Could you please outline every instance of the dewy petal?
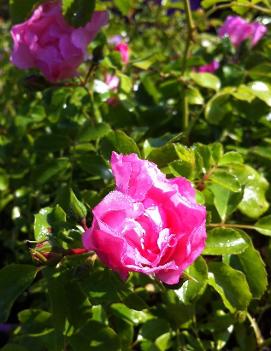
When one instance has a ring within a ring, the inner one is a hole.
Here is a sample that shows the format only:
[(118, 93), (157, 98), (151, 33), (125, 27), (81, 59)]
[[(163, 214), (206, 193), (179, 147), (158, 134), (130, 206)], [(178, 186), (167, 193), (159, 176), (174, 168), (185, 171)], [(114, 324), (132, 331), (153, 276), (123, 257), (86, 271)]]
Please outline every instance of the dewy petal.
[[(94, 218), (92, 227), (83, 235), (83, 242), (85, 247), (96, 251), (99, 257), (110, 267), (120, 273), (123, 278), (130, 271), (135, 271), (153, 275), (168, 284), (177, 284), (183, 271), (200, 255), (204, 248), (206, 239), (206, 231), (205, 227), (206, 211), (204, 207), (196, 203), (195, 196), (195, 191), (189, 181), (181, 177), (168, 180), (155, 164), (138, 158), (136, 154), (126, 155), (120, 155), (113, 152), (111, 161), (113, 173), (116, 179), (117, 190), (109, 194), (97, 205), (93, 211)], [(109, 240), (104, 240), (104, 236)]]
[(113, 191), (106, 196), (93, 210), (93, 214), (99, 225), (102, 230), (109, 230), (113, 234), (120, 236), (121, 235), (120, 230), (121, 230), (126, 218), (136, 218), (142, 214), (144, 209), (143, 205), (140, 203), (136, 203), (128, 196), (118, 191)]
[(117, 189), (122, 192), (127, 194), (137, 201), (142, 201), (147, 193), (152, 187), (157, 185), (161, 183), (166, 179), (164, 174), (159, 170), (155, 164), (146, 160), (140, 160), (136, 154), (124, 155), (113, 152), (111, 159), (111, 163), (113, 174), (115, 178), (116, 184)]

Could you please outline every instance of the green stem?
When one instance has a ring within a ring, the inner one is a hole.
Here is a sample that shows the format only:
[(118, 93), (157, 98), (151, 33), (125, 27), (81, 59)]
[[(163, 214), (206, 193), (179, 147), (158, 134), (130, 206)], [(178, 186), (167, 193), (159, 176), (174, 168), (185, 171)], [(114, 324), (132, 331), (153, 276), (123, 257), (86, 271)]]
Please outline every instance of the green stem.
[(211, 9), (206, 13), (207, 18), (208, 17), (214, 13), (219, 10), (228, 9), (226, 8), (231, 8), (234, 6), (243, 7), (249, 9), (256, 10), (268, 15), (271, 15), (271, 10), (260, 6), (249, 3), (244, 3), (230, 2), (232, 3), (218, 5)]
[(261, 331), (255, 319), (247, 312), (247, 317), (255, 334), (257, 345), (260, 348), (263, 344), (264, 343), (264, 339), (261, 333)]
[(250, 229), (252, 230), (256, 228), (252, 225), (235, 224), (227, 223), (229, 224), (221, 223), (211, 223), (206, 226), (208, 227), (217, 227), (234, 228), (246, 229)]
[(190, 46), (193, 36), (195, 30), (195, 26), (193, 20), (191, 8), (190, 4), (190, 0), (184, 0), (184, 6), (187, 24), (187, 35), (183, 57), (182, 68), (182, 75), (183, 75), (186, 69), (187, 62)]
[(189, 108), (188, 99), (186, 94), (186, 90), (185, 88), (183, 92), (182, 103), (182, 131), (184, 132), (188, 129), (189, 125)]

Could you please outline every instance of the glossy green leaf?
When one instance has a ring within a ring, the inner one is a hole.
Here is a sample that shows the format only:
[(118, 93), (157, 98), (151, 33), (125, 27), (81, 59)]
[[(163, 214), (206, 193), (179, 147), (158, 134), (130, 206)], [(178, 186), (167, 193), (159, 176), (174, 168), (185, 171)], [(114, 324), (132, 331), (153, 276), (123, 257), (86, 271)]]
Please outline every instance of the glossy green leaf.
[(136, 153), (140, 155), (140, 152), (137, 145), (134, 140), (123, 132), (123, 131), (118, 130), (114, 132), (111, 132), (104, 138), (102, 143), (103, 143), (102, 147), (108, 158), (112, 157), (111, 156), (112, 151), (114, 151), (125, 154), (134, 153)]
[(269, 84), (259, 81), (255, 81), (250, 83), (250, 87), (253, 92), (255, 95), (256, 96), (263, 101), (269, 106), (271, 106), (271, 87)]
[(110, 308), (113, 314), (123, 319), (136, 325), (144, 323), (151, 318), (150, 314), (146, 311), (139, 311), (132, 309), (129, 308), (123, 304), (119, 303), (113, 303)]
[(243, 192), (233, 192), (226, 188), (217, 184), (211, 184), (209, 187), (214, 196), (214, 198), (213, 202), (218, 213), (222, 221), (224, 222), (229, 215), (235, 211), (239, 204), (242, 200), (243, 196)]
[(243, 163), (243, 158), (241, 154), (237, 152), (233, 151), (232, 151), (225, 153), (221, 158), (218, 163), (221, 167), (222, 166), (234, 163)]
[(222, 228), (216, 228), (208, 231), (206, 244), (203, 254), (208, 255), (222, 255), (235, 254), (239, 254), (245, 251), (248, 246), (246, 241), (239, 232), (233, 229), (220, 227)]
[(210, 178), (209, 179), (212, 183), (220, 185), (220, 186), (229, 190), (233, 192), (239, 192), (241, 191), (241, 187), (239, 182), (237, 178), (233, 175), (232, 175), (225, 171), (219, 170), (211, 174)]
[(255, 230), (256, 230), (260, 233), (264, 235), (271, 236), (271, 215), (270, 215), (263, 217), (258, 220), (254, 225)]
[(0, 322), (5, 322), (9, 316), (10, 310), (13, 304), (18, 297), (30, 286), (36, 275), (37, 271), (36, 267), (31, 265), (21, 264), (12, 264), (5, 267), (0, 270), (0, 297), (1, 295), (0, 304)]
[(208, 101), (205, 108), (205, 116), (206, 120), (212, 124), (217, 125), (219, 125), (223, 120), (232, 110), (231, 102), (231, 98), (228, 92), (222, 93), (220, 92)]
[(9, 0), (10, 11), (13, 24), (14, 23), (18, 23), (22, 22), (30, 15), (32, 10), (35, 5), (41, 2), (41, 0), (26, 0), (22, 1), (20, 0)]
[(187, 274), (187, 280), (182, 284), (181, 288), (174, 290), (180, 299), (184, 304), (190, 304), (196, 301), (196, 299), (200, 297), (204, 291), (206, 287), (208, 276), (208, 270), (207, 265), (205, 261), (201, 256), (185, 271)]
[(130, 9), (132, 4), (131, 0), (113, 0), (114, 5), (118, 8), (123, 15), (128, 15), (128, 13)]
[(110, 126), (108, 124), (104, 123), (100, 123), (94, 126), (88, 122), (85, 123), (85, 124), (79, 132), (78, 135), (78, 142), (87, 142), (96, 140), (101, 138), (107, 135), (111, 130)]
[(54, 208), (48, 207), (41, 209), (39, 213), (35, 215), (34, 228), (34, 232), (35, 240), (39, 242), (46, 240), (51, 236), (53, 231), (54, 227), (58, 227), (63, 224), (66, 220), (66, 215), (62, 208), (58, 205)]
[(85, 325), (81, 325), (81, 329), (76, 333), (70, 337), (71, 344), (74, 351), (85, 351), (89, 350), (98, 351), (109, 351), (107, 350), (116, 351), (120, 351), (120, 343), (119, 338), (113, 329), (99, 322), (90, 320)]
[(32, 175), (34, 182), (38, 185), (42, 185), (48, 182), (53, 178), (58, 175), (65, 172), (70, 169), (70, 163), (68, 159), (66, 158), (60, 158), (56, 159), (50, 160), (36, 167), (33, 172)]
[(257, 218), (266, 212), (269, 207), (269, 204), (266, 199), (265, 194), (268, 188), (268, 183), (266, 179), (262, 175), (252, 168), (248, 166), (243, 166), (241, 167), (235, 167), (234, 173), (238, 176), (239, 180), (242, 185), (244, 184), (244, 193), (243, 198), (241, 202), (238, 207), (242, 213), (251, 218)]
[[(231, 264), (236, 268), (242, 270), (246, 276), (247, 281), (254, 298), (261, 298), (266, 290), (268, 283), (267, 277), (267, 273), (265, 268), (265, 264), (258, 250), (254, 248), (253, 243), (249, 236), (245, 232), (239, 231), (242, 236), (247, 243), (247, 247), (246, 250), (237, 256), (232, 257)], [(236, 265), (234, 264), (239, 263)]]
[(62, 10), (63, 14), (68, 22), (73, 26), (76, 27), (82, 27), (86, 25), (90, 20), (93, 12), (95, 8), (95, 0), (62, 0)]
[(208, 262), (208, 284), (212, 286), (217, 292), (220, 296), (226, 308), (228, 308), (231, 312), (235, 312), (237, 310), (246, 310), (251, 300), (252, 296), (245, 275), (241, 272), (221, 262)]
[(200, 73), (192, 72), (190, 75), (192, 80), (198, 85), (202, 87), (211, 89), (216, 90), (218, 90), (220, 87), (220, 81), (215, 75), (208, 73)]

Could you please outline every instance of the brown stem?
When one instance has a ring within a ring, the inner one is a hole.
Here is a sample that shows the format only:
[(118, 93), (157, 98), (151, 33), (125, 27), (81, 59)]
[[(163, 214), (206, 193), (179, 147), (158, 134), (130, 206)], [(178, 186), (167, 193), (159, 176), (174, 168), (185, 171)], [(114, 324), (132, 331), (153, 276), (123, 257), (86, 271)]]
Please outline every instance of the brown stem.
[(252, 225), (235, 224), (227, 223), (228, 224), (224, 223), (211, 223), (206, 226), (208, 227), (214, 228), (218, 227), (233, 228), (247, 229), (251, 229), (252, 230), (256, 228)]

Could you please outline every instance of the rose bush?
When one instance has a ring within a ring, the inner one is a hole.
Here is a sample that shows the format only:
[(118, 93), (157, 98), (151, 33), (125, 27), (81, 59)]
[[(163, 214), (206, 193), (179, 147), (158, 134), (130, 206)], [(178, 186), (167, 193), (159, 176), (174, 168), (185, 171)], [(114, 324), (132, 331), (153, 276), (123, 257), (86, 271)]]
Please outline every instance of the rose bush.
[(167, 179), (154, 163), (139, 159), (136, 154), (120, 155), (114, 152), (111, 159), (112, 170), (116, 181), (116, 190), (108, 194), (93, 210), (94, 221), (91, 228), (86, 231), (83, 238), (84, 246), (89, 250), (94, 250), (105, 264), (120, 274), (123, 279), (127, 278), (129, 271), (135, 271), (153, 275), (168, 284), (177, 284), (184, 270), (200, 255), (204, 248), (206, 236), (205, 221), (206, 214), (205, 207), (198, 204), (195, 199), (195, 191), (189, 181), (182, 177)]
[[(1, 246), (0, 293), (0, 351), (89, 351), (125, 351), (230, 350), (247, 351), (264, 350), (270, 346), (271, 314), (270, 300), (271, 238), (270, 108), (271, 104), (270, 29), (258, 44), (252, 47), (251, 36), (239, 46), (233, 46), (229, 39), (218, 35), (219, 28), (228, 15), (241, 15), (247, 23), (261, 23), (270, 28), (271, 10), (265, 0), (255, 2), (233, 1), (201, 1), (199, 11), (189, 11), (189, 0), (155, 1), (97, 1), (83, 0), (60, 0), (62, 14), (74, 31), (85, 28), (94, 11), (107, 10), (110, 14), (110, 22), (85, 50), (87, 61), (68, 82), (49, 83), (37, 72), (18, 70), (9, 60), (11, 49), (10, 26), (24, 22), (44, 0), (3, 0), (10, 6), (0, 7), (0, 76), (0, 242)], [(115, 47), (120, 42), (128, 43), (131, 55), (129, 64), (124, 64)], [(206, 207), (206, 244), (205, 231), (199, 227), (205, 216)], [(116, 184), (108, 161), (115, 150), (112, 166)], [(49, 35), (53, 29), (50, 25), (42, 34)], [(211, 72), (216, 65), (215, 60), (220, 64), (219, 70)], [(82, 235), (87, 248), (83, 248)]]
[(59, 2), (48, 2), (37, 7), (32, 16), (23, 23), (13, 26), (11, 32), (14, 44), (11, 60), (17, 67), (23, 69), (38, 68), (49, 81), (54, 82), (74, 76), (78, 67), (85, 60), (87, 46), (96, 35), (102, 26), (106, 24), (108, 19), (107, 12), (103, 11), (95, 12), (92, 17), (91, 21), (81, 28), (72, 28), (65, 20), (61, 11), (61, 7)]

